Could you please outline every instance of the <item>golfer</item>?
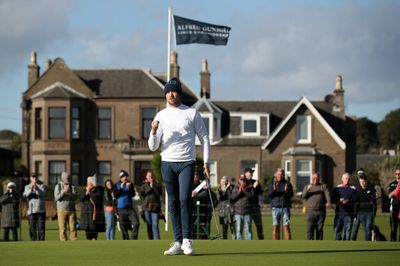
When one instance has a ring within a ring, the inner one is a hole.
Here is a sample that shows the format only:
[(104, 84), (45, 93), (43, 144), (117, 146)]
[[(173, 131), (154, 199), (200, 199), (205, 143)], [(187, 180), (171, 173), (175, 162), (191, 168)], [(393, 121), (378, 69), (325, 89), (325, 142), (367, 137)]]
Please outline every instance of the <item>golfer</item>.
[(190, 255), (194, 255), (195, 251), (192, 244), (192, 207), (193, 209), (191, 194), (193, 187), (193, 179), (195, 172), (195, 161), (196, 157), (195, 144), (196, 134), (199, 139), (203, 147), (204, 173), (209, 177), (209, 162), (210, 146), (208, 133), (202, 118), (198, 112), (194, 109), (190, 108), (182, 103), (182, 89), (180, 81), (175, 77), (165, 84), (164, 91), (167, 103), (167, 107), (156, 114), (152, 124), (152, 129), (149, 138), (148, 143), (150, 150), (155, 151), (161, 146), (161, 171), (168, 195), (168, 200), (174, 236), (174, 241), (169, 249), (164, 252), (164, 255), (177, 255), (181, 254)]

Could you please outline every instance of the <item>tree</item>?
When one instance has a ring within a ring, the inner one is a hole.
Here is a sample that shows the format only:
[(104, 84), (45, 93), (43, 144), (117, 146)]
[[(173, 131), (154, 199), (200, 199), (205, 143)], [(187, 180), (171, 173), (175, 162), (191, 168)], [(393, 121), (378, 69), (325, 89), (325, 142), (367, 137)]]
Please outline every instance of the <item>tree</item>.
[(365, 117), (359, 119), (358, 118), (356, 122), (357, 128), (356, 145), (358, 154), (368, 153), (371, 149), (380, 147), (379, 146), (378, 132), (378, 128), (377, 123), (374, 122)]
[(400, 143), (400, 107), (399, 109), (392, 111), (388, 114), (386, 115), (384, 119), (379, 125), (379, 137), (380, 141), (382, 144), (383, 148), (388, 149), (396, 149), (399, 147)]

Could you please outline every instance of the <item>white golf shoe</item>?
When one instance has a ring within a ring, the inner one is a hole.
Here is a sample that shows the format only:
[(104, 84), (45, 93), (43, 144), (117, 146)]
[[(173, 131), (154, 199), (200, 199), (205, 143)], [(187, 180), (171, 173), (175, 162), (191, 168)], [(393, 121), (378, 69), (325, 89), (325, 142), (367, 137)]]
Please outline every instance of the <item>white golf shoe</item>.
[(164, 250), (164, 255), (168, 255), (170, 256), (175, 255), (179, 255), (183, 254), (183, 251), (181, 247), (182, 246), (180, 242), (172, 242), (169, 249), (165, 251)]
[(192, 240), (188, 239), (183, 239), (183, 244), (182, 242), (181, 249), (182, 249), (184, 254), (187, 255), (194, 255), (195, 253), (195, 251), (193, 247)]

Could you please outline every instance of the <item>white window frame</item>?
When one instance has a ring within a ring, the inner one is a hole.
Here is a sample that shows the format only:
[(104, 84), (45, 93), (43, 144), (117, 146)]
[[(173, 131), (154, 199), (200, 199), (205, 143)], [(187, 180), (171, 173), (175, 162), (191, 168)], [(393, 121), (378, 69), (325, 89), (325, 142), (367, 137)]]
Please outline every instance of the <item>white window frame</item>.
[[(302, 159), (300, 159), (295, 161), (296, 163), (296, 187), (298, 187), (298, 182), (297, 184), (298, 178), (298, 176), (303, 176), (308, 175), (309, 177), (308, 183), (309, 182), (311, 182), (312, 170), (312, 160)], [(298, 163), (301, 161), (305, 161), (309, 163), (309, 171), (299, 171), (298, 168)], [(301, 192), (303, 188), (301, 186), (301, 191), (298, 192)]]
[[(241, 135), (244, 136), (260, 136), (261, 129), (260, 128), (261, 126), (260, 115), (242, 115), (241, 118)], [(256, 121), (256, 132), (245, 132), (244, 129), (244, 122), (249, 120)]]
[(216, 187), (218, 186), (218, 182), (217, 165), (217, 161), (211, 160), (209, 161), (210, 177), (210, 186), (212, 187)]
[(285, 175), (285, 179), (290, 181), (291, 177), (292, 177), (291, 172), (291, 165), (292, 161), (290, 160), (285, 160), (284, 165)]
[[(311, 121), (311, 116), (309, 115), (298, 115), (296, 121), (296, 135), (297, 143), (311, 143), (312, 138)], [(307, 124), (307, 138), (305, 139), (300, 139), (300, 121), (302, 118), (306, 118)]]

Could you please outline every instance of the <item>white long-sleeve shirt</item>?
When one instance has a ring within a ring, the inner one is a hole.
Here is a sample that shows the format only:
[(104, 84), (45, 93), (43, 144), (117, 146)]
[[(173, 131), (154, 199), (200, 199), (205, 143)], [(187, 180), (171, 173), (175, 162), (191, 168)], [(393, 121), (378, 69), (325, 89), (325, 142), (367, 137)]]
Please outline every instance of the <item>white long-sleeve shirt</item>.
[(200, 115), (196, 110), (185, 105), (181, 104), (180, 106), (176, 107), (169, 106), (157, 113), (154, 119), (160, 122), (155, 136), (151, 132), (148, 141), (149, 150), (156, 151), (161, 145), (161, 157), (163, 161), (172, 162), (176, 162), (195, 161), (196, 157), (195, 142), (197, 135), (203, 147), (203, 157), (204, 163), (208, 163), (210, 155), (210, 143), (207, 130), (203, 120)]

